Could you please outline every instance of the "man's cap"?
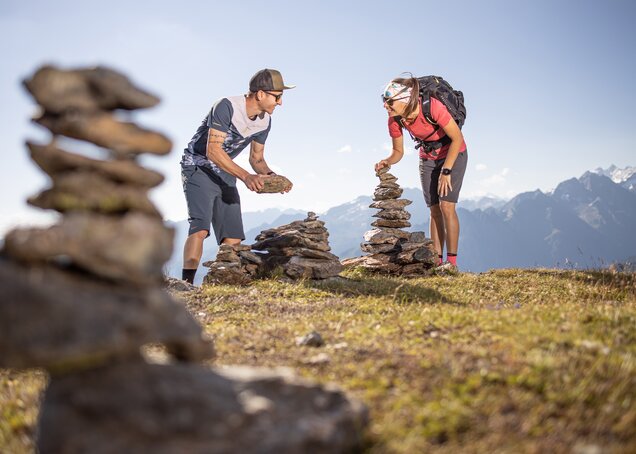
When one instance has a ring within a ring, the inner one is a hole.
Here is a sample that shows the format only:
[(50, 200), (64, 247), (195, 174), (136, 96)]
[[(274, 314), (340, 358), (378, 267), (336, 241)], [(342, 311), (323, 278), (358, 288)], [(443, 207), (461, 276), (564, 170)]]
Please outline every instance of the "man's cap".
[(264, 69), (257, 72), (250, 80), (249, 87), (250, 92), (254, 93), (260, 90), (267, 91), (280, 91), (295, 88), (295, 85), (285, 85), (281, 74), (279, 71), (272, 69)]

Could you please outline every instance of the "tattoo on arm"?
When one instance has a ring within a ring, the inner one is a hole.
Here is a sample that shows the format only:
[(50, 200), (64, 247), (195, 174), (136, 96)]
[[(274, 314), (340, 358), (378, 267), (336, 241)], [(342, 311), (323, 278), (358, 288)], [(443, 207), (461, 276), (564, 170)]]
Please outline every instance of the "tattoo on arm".
[(213, 144), (223, 144), (225, 137), (224, 135), (216, 132), (212, 132), (211, 134), (210, 132), (208, 139), (208, 143)]

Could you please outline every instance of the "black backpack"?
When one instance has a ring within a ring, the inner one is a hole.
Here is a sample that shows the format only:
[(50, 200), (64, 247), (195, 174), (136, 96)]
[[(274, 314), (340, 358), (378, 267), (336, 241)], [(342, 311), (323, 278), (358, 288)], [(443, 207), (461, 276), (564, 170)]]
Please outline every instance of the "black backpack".
[[(464, 124), (466, 116), (466, 109), (464, 103), (464, 97), (462, 92), (453, 89), (451, 85), (440, 76), (431, 76), (418, 77), (419, 89), (419, 94), (422, 100), (422, 113), (427, 122), (434, 126), (434, 131), (427, 137), (423, 139), (419, 139), (411, 135), (412, 139), (416, 142), (416, 149), (422, 147), (429, 152), (432, 152), (451, 142), (447, 135), (438, 141), (426, 141), (426, 139), (436, 133), (440, 127), (431, 117), (430, 108), (430, 98), (432, 97), (443, 103), (461, 130)], [(396, 118), (401, 125), (400, 118)]]
[(443, 103), (461, 130), (465, 121), (466, 115), (466, 109), (464, 103), (464, 97), (462, 92), (453, 89), (451, 85), (440, 76), (425, 76), (418, 78), (419, 88), (419, 92), (422, 102), (423, 114), (427, 121), (438, 129), (440, 127), (433, 120), (430, 115), (430, 98), (433, 97)]

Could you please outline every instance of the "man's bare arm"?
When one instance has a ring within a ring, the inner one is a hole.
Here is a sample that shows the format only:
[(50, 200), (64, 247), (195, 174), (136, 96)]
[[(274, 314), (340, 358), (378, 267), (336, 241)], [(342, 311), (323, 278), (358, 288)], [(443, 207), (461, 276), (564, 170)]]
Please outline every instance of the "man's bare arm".
[(243, 181), (249, 190), (256, 191), (262, 189), (263, 183), (260, 176), (251, 174), (234, 162), (221, 147), (227, 135), (227, 134), (217, 130), (210, 128), (208, 132), (208, 137), (206, 153), (207, 158), (223, 170)]
[(257, 174), (266, 175), (273, 172), (269, 167), (266, 162), (264, 158), (264, 145), (252, 140), (251, 145), (249, 161), (250, 165)]

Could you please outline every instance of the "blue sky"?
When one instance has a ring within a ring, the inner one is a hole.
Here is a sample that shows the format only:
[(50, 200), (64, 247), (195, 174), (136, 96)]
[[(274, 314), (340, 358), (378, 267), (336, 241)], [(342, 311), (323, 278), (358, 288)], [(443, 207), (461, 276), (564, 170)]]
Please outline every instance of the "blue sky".
[[(24, 140), (48, 141), (48, 133), (28, 121), (37, 109), (19, 82), (45, 62), (67, 67), (103, 64), (119, 70), (163, 99), (159, 107), (133, 114), (136, 122), (165, 132), (174, 142), (173, 152), (165, 158), (144, 158), (144, 163), (165, 173), (167, 181), (151, 195), (168, 220), (187, 218), (178, 167), (181, 152), (214, 101), (221, 97), (245, 93), (250, 76), (262, 67), (276, 67), (295, 88), (285, 94), (282, 108), (276, 109), (265, 155), (271, 166), (295, 182), (294, 191), (285, 195), (255, 195), (240, 185), (244, 212), (274, 207), (290, 207), (319, 211), (372, 192), (377, 183), (372, 164), (387, 156), (390, 142), (379, 94), (386, 81), (403, 73), (442, 75), (465, 94), (468, 116), (464, 131), (469, 151), (469, 167), (461, 194), (467, 198), (487, 194), (507, 196), (534, 189), (551, 190), (558, 182), (598, 167), (636, 165), (636, 90), (632, 84), (636, 77), (636, 2), (625, 0), (590, 1), (582, 0), (399, 2), (349, 1), (294, 2), (130, 1), (1, 1), (0, 6), (0, 149), (2, 154), (0, 228), (38, 215), (24, 200), (44, 187), (48, 179), (27, 159)], [(418, 159), (408, 138), (406, 158), (392, 169), (403, 186), (418, 187)], [(247, 167), (247, 150), (237, 161)], [(68, 142), (69, 150), (79, 144)]]

